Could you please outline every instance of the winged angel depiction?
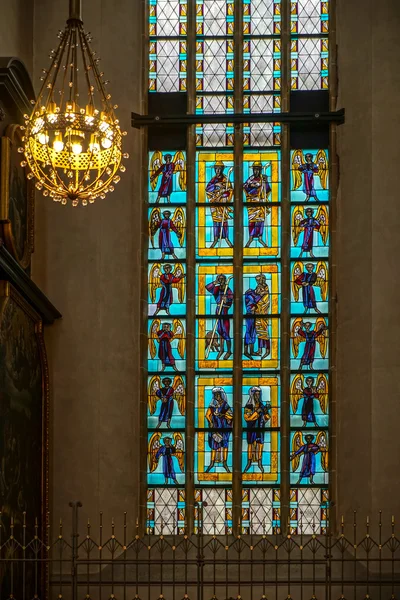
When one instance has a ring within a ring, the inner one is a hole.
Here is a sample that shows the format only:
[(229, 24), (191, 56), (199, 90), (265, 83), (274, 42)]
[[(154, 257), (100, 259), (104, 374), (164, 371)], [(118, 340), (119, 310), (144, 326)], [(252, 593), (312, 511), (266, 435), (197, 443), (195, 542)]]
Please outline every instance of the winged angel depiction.
[(291, 335), (292, 341), (292, 346), (294, 357), (297, 358), (299, 353), (299, 347), (302, 342), (306, 342), (300, 362), (299, 371), (306, 365), (311, 371), (313, 368), (313, 364), (315, 356), (316, 344), (318, 342), (322, 359), (325, 358), (328, 344), (328, 340), (325, 334), (327, 327), (324, 317), (317, 318), (313, 329), (312, 330), (313, 324), (309, 322), (304, 323), (301, 317), (299, 317), (293, 320)]
[(161, 406), (159, 411), (157, 429), (161, 427), (162, 423), (167, 423), (167, 428), (170, 428), (174, 405), (176, 401), (180, 415), (185, 415), (186, 403), (186, 399), (184, 383), (181, 376), (175, 376), (173, 381), (168, 377), (162, 378), (158, 375), (154, 375), (149, 382), (148, 399), (148, 407), (151, 415), (155, 414), (158, 402), (161, 401)]
[(170, 197), (173, 191), (173, 177), (174, 173), (179, 172), (179, 186), (182, 191), (186, 191), (186, 167), (184, 155), (182, 151), (177, 151), (174, 157), (168, 153), (164, 155), (164, 164), (162, 161), (162, 153), (159, 151), (155, 151), (151, 157), (150, 166), (150, 178), (151, 190), (154, 191), (157, 185), (158, 180), (161, 174), (161, 180), (157, 195), (156, 204), (163, 200), (169, 203), (170, 201)]
[(318, 150), (314, 162), (312, 153), (307, 153), (304, 155), (302, 150), (297, 150), (293, 153), (292, 160), (293, 188), (296, 191), (301, 185), (303, 180), (303, 191), (306, 195), (305, 201), (308, 202), (312, 197), (314, 201), (318, 201), (314, 181), (314, 175), (319, 177), (322, 189), (327, 189), (328, 171), (328, 162), (326, 152), (323, 150)]
[(319, 374), (316, 383), (314, 377), (307, 376), (306, 378), (301, 374), (297, 374), (294, 378), (291, 385), (291, 392), (290, 396), (293, 413), (297, 413), (300, 401), (302, 400), (301, 412), (304, 428), (308, 423), (312, 423), (316, 427), (318, 427), (314, 410), (315, 400), (319, 402), (320, 407), (323, 414), (327, 414), (328, 404), (328, 381), (325, 374)]
[(305, 209), (301, 206), (296, 206), (292, 214), (292, 237), (294, 246), (297, 246), (301, 232), (304, 232), (301, 248), (300, 257), (305, 253), (310, 255), (310, 257), (314, 257), (313, 251), (314, 245), (314, 232), (316, 231), (320, 234), (323, 244), (326, 245), (328, 239), (329, 227), (328, 213), (325, 205), (320, 205), (317, 211), (317, 214), (314, 218), (314, 210), (309, 207)]
[(178, 370), (175, 363), (175, 359), (171, 342), (174, 340), (178, 340), (177, 349), (178, 354), (183, 360), (185, 353), (185, 333), (183, 323), (178, 319), (174, 319), (172, 324), (163, 322), (162, 326), (160, 319), (154, 319), (150, 326), (149, 347), (151, 358), (154, 359), (157, 353), (155, 342), (159, 343), (158, 357), (162, 364), (161, 372), (168, 366), (172, 367), (176, 371)]
[(155, 432), (150, 439), (148, 449), (149, 471), (152, 473), (157, 469), (160, 458), (162, 459), (162, 469), (166, 484), (170, 483), (170, 479), (174, 484), (179, 485), (177, 478), (174, 462), (174, 457), (177, 461), (181, 472), (184, 472), (184, 446), (182, 434), (178, 432), (173, 434), (172, 437), (167, 436), (163, 438), (161, 432)]
[(290, 456), (292, 463), (292, 471), (295, 472), (298, 470), (300, 462), (300, 456), (303, 455), (303, 459), (299, 475), (299, 479), (297, 483), (300, 484), (303, 478), (309, 479), (309, 483), (313, 484), (313, 479), (316, 472), (316, 453), (321, 452), (321, 464), (324, 471), (328, 472), (328, 443), (326, 434), (323, 430), (318, 433), (314, 442), (315, 435), (307, 434), (303, 437), (302, 432), (297, 431), (293, 437), (292, 442), (292, 452)]
[(152, 246), (154, 249), (154, 236), (159, 230), (158, 245), (161, 252), (161, 259), (164, 260), (166, 255), (177, 260), (174, 244), (172, 238), (172, 232), (175, 234), (181, 247), (184, 245), (185, 233), (185, 213), (181, 207), (177, 207), (171, 219), (171, 211), (166, 210), (161, 213), (160, 208), (154, 208), (151, 212), (149, 222), (149, 234)]
[(151, 268), (149, 279), (149, 290), (151, 302), (154, 304), (156, 301), (157, 290), (161, 287), (161, 290), (154, 315), (157, 315), (159, 311), (163, 310), (169, 315), (171, 306), (174, 300), (173, 293), (174, 287), (178, 292), (178, 302), (183, 303), (185, 292), (185, 284), (184, 280), (185, 276), (182, 264), (171, 265), (166, 263), (163, 267), (163, 273), (161, 273), (161, 263), (154, 263)]
[(319, 313), (321, 312), (318, 307), (314, 287), (315, 285), (320, 289), (322, 301), (326, 302), (328, 287), (328, 268), (326, 262), (320, 261), (317, 266), (315, 273), (315, 265), (307, 262), (304, 266), (302, 262), (296, 262), (293, 267), (292, 272), (292, 291), (295, 301), (299, 302), (299, 293), (301, 288), (302, 294), (302, 300), (304, 308), (304, 312), (307, 313), (312, 309)]

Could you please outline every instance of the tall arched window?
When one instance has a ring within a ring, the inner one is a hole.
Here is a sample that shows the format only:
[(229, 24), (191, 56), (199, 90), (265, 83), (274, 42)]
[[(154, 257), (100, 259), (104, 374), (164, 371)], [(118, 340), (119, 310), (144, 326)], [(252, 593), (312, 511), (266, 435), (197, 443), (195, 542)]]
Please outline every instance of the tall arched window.
[(147, 464), (143, 484), (146, 496), (146, 522), (148, 533), (180, 533), (198, 528), (201, 514), (204, 533), (278, 533), (288, 525), (292, 533), (321, 533), (327, 527), (329, 495), (331, 329), (330, 203), (336, 175), (330, 164), (335, 127), (335, 80), (328, 82), (335, 63), (329, 55), (329, 2), (310, 0), (150, 0), (147, 9), (149, 71), (146, 85), (148, 114), (158, 118), (141, 119), (149, 128), (144, 142), (147, 165), (146, 263), (143, 299), (145, 303), (146, 370), (142, 386), (146, 417)]

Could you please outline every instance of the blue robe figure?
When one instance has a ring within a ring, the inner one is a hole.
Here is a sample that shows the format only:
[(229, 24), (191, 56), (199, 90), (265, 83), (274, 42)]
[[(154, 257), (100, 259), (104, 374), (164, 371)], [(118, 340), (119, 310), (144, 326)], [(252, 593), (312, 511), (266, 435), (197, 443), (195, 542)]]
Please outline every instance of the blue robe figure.
[(216, 311), (217, 316), (216, 331), (220, 339), (220, 349), (217, 357), (217, 361), (221, 358), (224, 351), (224, 342), (226, 342), (227, 350), (224, 356), (224, 360), (227, 360), (232, 354), (232, 343), (230, 335), (230, 320), (226, 316), (233, 303), (233, 292), (227, 285), (227, 277), (223, 274), (219, 274), (215, 281), (205, 286), (206, 290), (212, 294), (217, 304)]
[(164, 378), (162, 382), (164, 386), (156, 391), (156, 395), (161, 401), (161, 406), (159, 415), (157, 428), (159, 428), (162, 423), (166, 422), (169, 429), (174, 405), (174, 389), (171, 384), (172, 384), (172, 380), (169, 378)]
[(249, 470), (253, 462), (257, 462), (260, 471), (264, 474), (264, 469), (262, 463), (262, 457), (264, 441), (264, 430), (270, 418), (269, 410), (271, 406), (262, 402), (262, 391), (260, 387), (255, 386), (249, 389), (249, 399), (244, 409), (244, 420), (246, 421), (247, 429), (246, 437), (248, 446), (248, 461), (243, 473)]
[(297, 483), (299, 484), (303, 478), (309, 478), (309, 483), (313, 485), (313, 478), (315, 474), (316, 470), (316, 459), (315, 455), (320, 451), (320, 447), (317, 444), (313, 443), (314, 437), (313, 435), (306, 435), (305, 438), (306, 443), (290, 456), (290, 460), (299, 455), (303, 454), (303, 460), (300, 472), (299, 479)]
[(208, 473), (216, 464), (220, 463), (229, 474), (230, 470), (227, 463), (229, 440), (233, 423), (233, 416), (231, 408), (228, 403), (226, 394), (223, 388), (219, 387), (214, 387), (212, 391), (213, 398), (206, 412), (206, 419), (211, 430), (208, 435), (208, 444), (211, 451), (211, 460), (210, 464), (206, 470)]
[(305, 210), (306, 218), (300, 221), (299, 226), (303, 229), (304, 233), (300, 256), (301, 257), (303, 253), (309, 253), (312, 258), (313, 256), (314, 230), (319, 230), (321, 226), (320, 222), (315, 218), (313, 216), (313, 211), (310, 207)]
[(303, 191), (306, 195), (306, 202), (310, 199), (311, 196), (314, 200), (318, 200), (316, 192), (314, 185), (314, 174), (317, 174), (319, 170), (318, 166), (313, 162), (312, 154), (308, 153), (305, 156), (306, 163), (298, 166), (298, 170), (303, 174)]
[(163, 474), (165, 478), (165, 483), (168, 484), (170, 478), (177, 486), (178, 484), (173, 461), (173, 457), (176, 453), (176, 449), (171, 443), (172, 439), (167, 437), (164, 440), (164, 445), (159, 448), (157, 452), (155, 457), (157, 461), (162, 457), (162, 462)]

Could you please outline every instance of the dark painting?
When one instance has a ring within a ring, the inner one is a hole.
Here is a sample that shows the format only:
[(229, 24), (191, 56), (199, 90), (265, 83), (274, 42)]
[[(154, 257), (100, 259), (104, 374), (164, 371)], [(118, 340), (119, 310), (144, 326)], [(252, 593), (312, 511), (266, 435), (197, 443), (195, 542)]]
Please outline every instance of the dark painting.
[[(42, 437), (44, 433), (43, 394), (47, 388), (43, 383), (42, 369), (41, 324), (37, 316), (7, 282), (0, 282), (0, 486), (1, 534), (3, 541), (10, 535), (12, 522), (14, 526), (14, 537), (20, 541), (23, 534), (23, 522), (26, 518), (26, 538), (31, 539), (35, 534), (34, 525), (36, 516), (38, 519), (38, 534), (41, 538), (43, 490), (43, 444)], [(20, 579), (17, 567), (14, 567), (13, 577), (15, 589), (10, 589), (11, 573), (8, 567), (0, 575), (2, 597), (7, 597), (11, 593), (21, 593), (17, 583)], [(34, 586), (34, 573), (28, 570), (26, 574), (26, 591), (35, 593)], [(8, 550), (9, 555), (19, 556), (20, 551), (10, 546)]]

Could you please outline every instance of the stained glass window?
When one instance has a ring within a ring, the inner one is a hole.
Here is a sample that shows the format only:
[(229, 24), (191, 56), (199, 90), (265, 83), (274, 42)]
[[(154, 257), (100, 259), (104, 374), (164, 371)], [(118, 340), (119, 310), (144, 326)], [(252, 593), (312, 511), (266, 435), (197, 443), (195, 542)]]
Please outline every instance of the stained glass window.
[(149, 0), (149, 100), (157, 96), (170, 111), (169, 97), (184, 97), (193, 120), (186, 126), (186, 137), (150, 129), (146, 150), (148, 166), (147, 203), (148, 233), (145, 301), (147, 352), (143, 383), (147, 398), (146, 445), (147, 532), (183, 534), (201, 528), (207, 534), (277, 534), (288, 528), (292, 534), (325, 532), (329, 522), (330, 379), (332, 306), (330, 302), (331, 182), (329, 129), (283, 124), (281, 117), (302, 94), (320, 94), (325, 102), (328, 85), (329, 4), (315, 0)]

